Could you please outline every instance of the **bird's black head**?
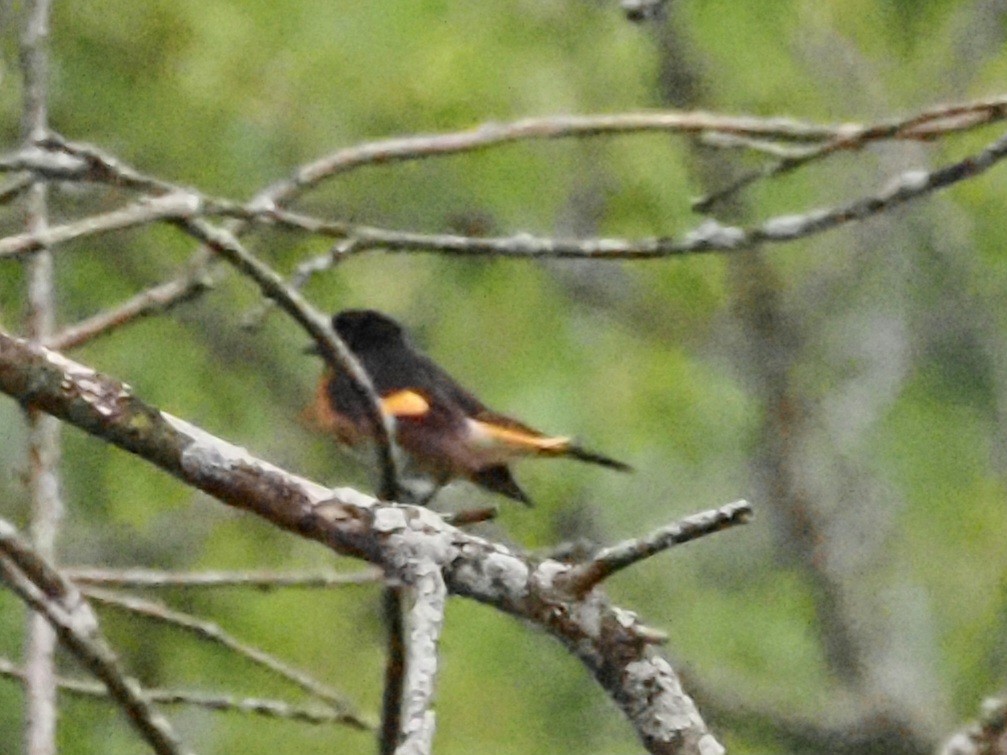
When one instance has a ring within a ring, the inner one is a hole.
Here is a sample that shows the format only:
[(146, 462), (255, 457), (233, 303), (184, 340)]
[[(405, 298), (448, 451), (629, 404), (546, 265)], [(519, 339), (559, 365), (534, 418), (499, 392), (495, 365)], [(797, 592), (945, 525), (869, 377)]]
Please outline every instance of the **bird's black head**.
[(337, 313), (332, 320), (333, 328), (353, 352), (401, 343), (406, 339), (401, 325), (389, 317), (374, 310), (360, 310), (350, 309)]

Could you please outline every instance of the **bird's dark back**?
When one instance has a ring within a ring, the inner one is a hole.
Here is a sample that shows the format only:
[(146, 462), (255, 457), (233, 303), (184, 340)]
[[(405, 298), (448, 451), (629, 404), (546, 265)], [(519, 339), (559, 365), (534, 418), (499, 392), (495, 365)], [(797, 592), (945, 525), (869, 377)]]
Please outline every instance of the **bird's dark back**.
[[(481, 402), (461, 386), (444, 370), (431, 359), (413, 346), (403, 328), (394, 320), (373, 310), (347, 310), (333, 317), (333, 325), (369, 375), (379, 395), (385, 396), (396, 391), (411, 390), (421, 392), (437, 409), (455, 408), (466, 415), (474, 415), (486, 409)], [(349, 380), (344, 376), (338, 376), (333, 382), (345, 384)], [(343, 396), (348, 394), (343, 390), (333, 390)]]

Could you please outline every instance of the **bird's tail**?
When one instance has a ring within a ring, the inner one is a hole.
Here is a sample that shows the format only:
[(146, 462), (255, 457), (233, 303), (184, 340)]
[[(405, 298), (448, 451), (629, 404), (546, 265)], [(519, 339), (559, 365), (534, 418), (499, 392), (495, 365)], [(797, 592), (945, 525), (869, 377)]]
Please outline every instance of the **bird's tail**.
[(522, 503), (529, 507), (533, 505), (532, 501), (516, 482), (507, 466), (503, 465), (494, 465), (477, 471), (469, 478), (477, 485)]
[(474, 419), (470, 420), (474, 435), (483, 448), (493, 450), (487, 456), (497, 462), (505, 463), (511, 459), (530, 456), (549, 457), (568, 457), (626, 472), (633, 470), (629, 465), (579, 446), (566, 436), (549, 436), (504, 416), (485, 412)]
[(574, 444), (570, 444), (564, 449), (563, 454), (583, 462), (595, 464), (623, 472), (629, 472), (634, 471), (632, 467), (624, 463), (607, 456), (588, 450)]

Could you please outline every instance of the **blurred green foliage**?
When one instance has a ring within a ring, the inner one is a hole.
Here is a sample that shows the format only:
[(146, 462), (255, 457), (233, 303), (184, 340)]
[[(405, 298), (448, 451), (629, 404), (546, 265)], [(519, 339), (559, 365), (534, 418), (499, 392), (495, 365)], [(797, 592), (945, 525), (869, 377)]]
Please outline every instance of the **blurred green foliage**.
[[(69, 138), (94, 143), (153, 174), (223, 196), (245, 198), (318, 156), (363, 141), (554, 113), (614, 112), (662, 107), (657, 27), (627, 23), (615, 2), (340, 2), (148, 2), (57, 0), (52, 27), (51, 126)], [(351, 260), (312, 282), (306, 293), (323, 310), (370, 305), (408, 321), (427, 350), (493, 406), (630, 462), (639, 470), (626, 477), (579, 465), (528, 464), (517, 473), (538, 505), (531, 512), (508, 506), (487, 533), (535, 549), (578, 535), (608, 542), (636, 535), (688, 513), (754, 494), (753, 466), (767, 409), (743, 374), (731, 261), (721, 255), (632, 264), (537, 263), (372, 253)], [(852, 444), (829, 437), (857, 477), (869, 478), (885, 518), (878, 551), (849, 576), (863, 590), (893, 596), (884, 626), (906, 625), (907, 636), (889, 637), (939, 688), (921, 712), (944, 731), (1003, 683), (1007, 671), (1003, 427), (1007, 369), (1002, 369), (1007, 289), (1003, 181), (984, 178), (899, 211), (897, 232), (884, 220), (764, 252), (791, 317), (820, 336), (788, 370), (796, 387), (823, 413), (867, 359), (850, 340), (849, 301), (902, 322), (912, 346), (902, 378)], [(702, 107), (726, 112), (851, 121), (905, 113), (942, 101), (1002, 94), (1004, 22), (983, 25), (979, 6), (952, 1), (679, 0), (673, 8), (681, 51), (702, 81)], [(495, 232), (553, 234), (574, 214), (579, 232), (621, 236), (676, 235), (698, 224), (687, 202), (707, 188), (687, 140), (647, 135), (578, 142), (522, 143), (480, 153), (361, 170), (333, 181), (301, 201), (312, 213), (396, 228), (441, 231), (478, 220)], [(772, 501), (756, 500), (756, 523), (660, 557), (612, 581), (612, 596), (670, 634), (670, 651), (709, 690), (726, 689), (731, 699), (759, 698), (783, 717), (825, 717), (841, 685), (825, 664), (809, 579), (781, 553)], [(258, 298), (252, 285), (231, 276), (200, 300), (86, 346), (73, 356), (132, 384), (141, 397), (286, 467), (327, 483), (369, 486), (367, 474), (298, 420), (319, 366), (300, 352), (305, 338), (277, 312), (254, 334), (239, 326)], [(633, 733), (579, 664), (548, 639), (484, 607), (454, 601), (448, 614), (439, 707), (438, 753), (628, 753), (640, 750)], [(62, 561), (188, 569), (325, 567), (333, 555), (208, 500), (121, 452), (68, 429), (63, 464), (68, 511)], [(356, 586), (341, 592), (172, 594), (165, 601), (204, 615), (324, 678), (372, 713), (379, 702), (382, 648), (377, 589)], [(60, 320), (71, 323), (170, 275), (194, 250), (189, 240), (160, 227), (68, 244), (57, 255)], [(145, 683), (255, 696), (298, 695), (245, 662), (146, 622), (103, 610), (109, 636)], [(754, 189), (747, 212), (754, 218), (819, 206), (872, 191), (895, 166), (945, 162), (991, 139), (989, 130), (940, 143), (844, 157)], [(356, 732), (174, 709), (170, 713), (196, 752), (371, 752), (371, 737)], [(60, 721), (60, 753), (133, 753), (141, 749), (121, 717), (93, 701), (66, 701)], [(22, 424), (10, 403), (0, 405), (3, 516), (26, 523)], [(286, 272), (327, 245), (291, 233), (248, 237), (257, 254)], [(19, 102), (13, 28), (5, 37), (0, 109), (6, 146), (18, 143)], [(0, 270), (0, 321), (13, 328), (24, 314), (22, 270), (7, 262)], [(115, 206), (120, 197), (100, 189), (56, 198), (57, 218)], [(0, 592), (0, 650), (18, 658), (21, 615), (16, 600)], [(779, 752), (769, 733), (719, 729), (735, 753)], [(0, 680), (0, 731), (18, 730), (20, 698), (15, 683)], [(446, 507), (489, 501), (461, 485), (442, 496)], [(586, 195), (597, 206), (582, 219), (576, 201)], [(991, 46), (969, 45), (979, 28)]]

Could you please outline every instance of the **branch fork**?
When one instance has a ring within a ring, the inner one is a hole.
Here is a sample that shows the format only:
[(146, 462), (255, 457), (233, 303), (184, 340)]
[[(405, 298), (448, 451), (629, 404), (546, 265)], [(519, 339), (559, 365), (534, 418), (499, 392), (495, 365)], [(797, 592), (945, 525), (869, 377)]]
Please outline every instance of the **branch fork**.
[(440, 578), (447, 593), (477, 600), (536, 625), (564, 644), (589, 670), (627, 716), (650, 753), (707, 754), (724, 751), (708, 729), (669, 664), (653, 647), (652, 633), (632, 613), (612, 606), (598, 589), (577, 600), (557, 586), (561, 576), (577, 568), (551, 560), (541, 561), (451, 526), (429, 509), (384, 503), (350, 488), (328, 489), (291, 474), (189, 424), (143, 403), (120, 384), (64, 357), (0, 332), (0, 390), (21, 402), (61, 418), (90, 433), (139, 456), (223, 502), (267, 519), (274, 525), (323, 544), (341, 554), (364, 559), (399, 579), (423, 607), (407, 614), (410, 651), (425, 671), (406, 685), (411, 703), (405, 720), (410, 728), (404, 741), (427, 742), (429, 706), (433, 667), (421, 659), (440, 632)]

